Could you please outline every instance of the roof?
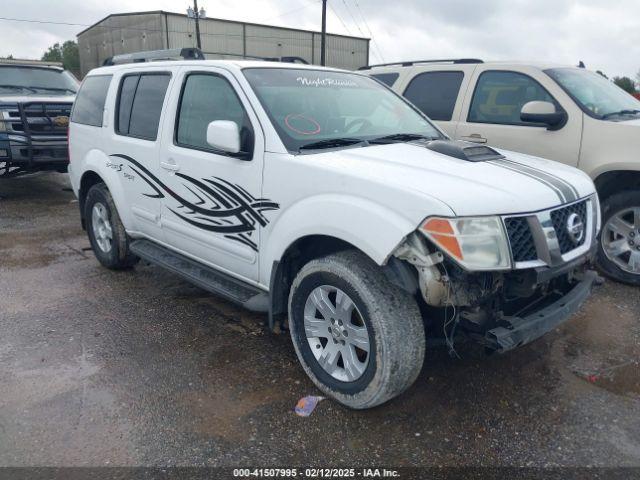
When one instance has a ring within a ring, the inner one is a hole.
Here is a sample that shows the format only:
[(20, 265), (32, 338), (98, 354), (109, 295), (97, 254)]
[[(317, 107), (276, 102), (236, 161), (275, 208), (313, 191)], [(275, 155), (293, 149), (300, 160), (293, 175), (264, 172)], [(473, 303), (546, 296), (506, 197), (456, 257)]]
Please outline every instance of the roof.
[[(140, 15), (149, 15), (154, 14), (178, 16), (183, 17), (187, 17), (187, 15), (174, 12), (170, 12), (162, 10), (156, 10), (152, 11), (130, 12), (110, 14), (97, 22), (78, 33), (76, 36), (79, 36), (91, 29), (98, 26), (103, 22), (113, 17), (118, 17)], [(275, 28), (292, 31), (300, 32), (321, 34), (321, 32), (313, 30), (300, 29), (256, 23), (232, 20), (210, 17), (207, 17), (200, 20), (204, 22), (210, 20), (245, 25), (264, 27)], [(336, 37), (363, 40), (369, 42), (370, 38), (336, 34), (327, 32), (327, 34)]]
[(484, 61), (468, 59), (461, 59), (461, 61), (451, 60), (435, 60), (431, 61), (427, 60), (419, 61), (415, 61), (409, 60), (397, 62), (393, 64), (375, 65), (361, 69), (369, 71), (397, 71), (404, 68), (411, 67), (419, 67), (429, 65), (453, 65), (458, 66), (461, 64), (481, 64), (485, 66), (499, 66), (503, 67), (514, 66), (529, 67), (541, 70), (553, 68), (565, 68), (570, 67), (579, 68), (574, 65), (569, 65), (549, 62), (531, 61), (509, 61), (505, 60), (495, 61)]
[(245, 60), (170, 60), (166, 61), (138, 62), (99, 67), (92, 70), (86, 75), (99, 75), (124, 70), (146, 68), (162, 68), (182, 66), (204, 66), (231, 67), (235, 69), (252, 68), (276, 68), (299, 69), (327, 71), (351, 73), (358, 73), (330, 67), (326, 67), (315, 65), (308, 65), (296, 63), (287, 63), (267, 61)]
[(45, 61), (22, 59), (0, 59), (0, 65), (26, 66), (32, 67), (51, 68), (56, 69), (63, 70), (63, 64), (60, 62)]

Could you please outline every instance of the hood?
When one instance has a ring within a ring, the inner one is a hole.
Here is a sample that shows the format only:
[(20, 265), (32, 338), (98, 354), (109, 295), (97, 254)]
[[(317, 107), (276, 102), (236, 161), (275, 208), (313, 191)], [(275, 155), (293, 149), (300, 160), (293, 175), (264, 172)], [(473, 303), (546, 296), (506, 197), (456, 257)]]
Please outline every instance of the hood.
[(578, 169), (555, 162), (508, 151), (497, 150), (504, 158), (498, 160), (470, 161), (435, 152), (418, 143), (396, 143), (387, 145), (359, 147), (307, 155), (305, 160), (319, 162), (343, 175), (356, 176), (397, 188), (438, 199), (446, 204), (459, 216), (526, 213), (555, 207), (594, 194), (595, 188), (589, 177)]
[(19, 94), (8, 94), (5, 92), (0, 94), (0, 103), (9, 103), (13, 104), (18, 103), (73, 103), (75, 96), (73, 95), (51, 95), (33, 94), (29, 95)]

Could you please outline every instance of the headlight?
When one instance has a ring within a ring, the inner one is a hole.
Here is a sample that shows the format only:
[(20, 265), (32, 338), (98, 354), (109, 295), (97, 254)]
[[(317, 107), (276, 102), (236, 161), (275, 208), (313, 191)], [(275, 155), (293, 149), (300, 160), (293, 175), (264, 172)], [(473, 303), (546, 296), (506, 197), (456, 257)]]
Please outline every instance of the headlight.
[(441, 218), (433, 217), (426, 220), (420, 227), (421, 232), (455, 261), (468, 270), (494, 270), (509, 269), (511, 264), (508, 241), (500, 217)]

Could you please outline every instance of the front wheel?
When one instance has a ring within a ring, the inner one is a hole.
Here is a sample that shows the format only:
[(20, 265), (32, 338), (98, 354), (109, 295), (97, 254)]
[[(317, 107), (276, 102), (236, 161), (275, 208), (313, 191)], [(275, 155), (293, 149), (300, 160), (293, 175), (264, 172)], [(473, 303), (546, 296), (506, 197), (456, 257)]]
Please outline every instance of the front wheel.
[(632, 285), (640, 286), (640, 191), (626, 191), (611, 196), (602, 201), (603, 224), (598, 252), (598, 265), (604, 274), (615, 280)]
[(303, 267), (294, 280), (289, 297), (289, 316), (290, 332), (297, 355), (306, 373), (322, 391), (346, 406), (357, 409), (369, 408), (383, 403), (398, 395), (412, 385), (421, 370), (425, 352), (425, 332), (417, 303), (413, 297), (390, 283), (376, 264), (358, 251), (346, 251), (311, 261)]

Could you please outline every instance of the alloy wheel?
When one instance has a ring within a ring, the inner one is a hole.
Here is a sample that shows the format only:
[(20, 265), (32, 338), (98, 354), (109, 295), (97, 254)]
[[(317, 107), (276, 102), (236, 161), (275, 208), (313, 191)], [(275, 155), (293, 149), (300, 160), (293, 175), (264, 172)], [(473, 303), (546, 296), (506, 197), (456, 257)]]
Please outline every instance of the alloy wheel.
[(95, 239), (99, 247), (103, 252), (107, 253), (112, 249), (113, 234), (113, 230), (108, 215), (107, 208), (100, 202), (94, 204), (92, 211), (92, 226)]
[(337, 380), (347, 382), (353, 382), (363, 375), (369, 362), (371, 344), (369, 332), (361, 314), (352, 299), (342, 290), (334, 286), (324, 285), (316, 288), (310, 293), (305, 303), (304, 316), (304, 324), (306, 339), (313, 354), (321, 367), (330, 375)]
[(624, 271), (634, 274), (640, 274), (640, 207), (632, 207), (620, 211), (615, 214), (608, 220), (603, 229), (601, 239), (604, 252), (608, 259), (614, 263)]

